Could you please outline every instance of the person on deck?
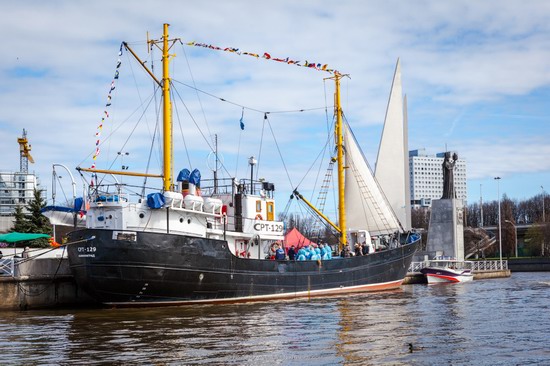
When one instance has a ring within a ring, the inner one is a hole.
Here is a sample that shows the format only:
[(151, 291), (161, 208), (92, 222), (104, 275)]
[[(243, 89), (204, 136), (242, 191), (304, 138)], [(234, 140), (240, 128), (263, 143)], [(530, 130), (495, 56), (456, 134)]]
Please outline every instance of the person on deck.
[(346, 245), (342, 251), (341, 253), (341, 257), (347, 258), (352, 257), (352, 254), (351, 249), (349, 245)]
[(326, 243), (325, 245), (325, 249), (327, 254), (328, 259), (332, 259), (332, 249), (330, 245), (331, 244)]
[(361, 250), (363, 255), (367, 255), (369, 252), (369, 245), (364, 242), (363, 242), (361, 246)]
[(296, 252), (295, 247), (293, 244), (288, 251), (288, 259), (291, 260), (295, 260)]
[(275, 256), (275, 260), (285, 260), (286, 258), (285, 252), (283, 248), (281, 247), (282, 246), (276, 245)]

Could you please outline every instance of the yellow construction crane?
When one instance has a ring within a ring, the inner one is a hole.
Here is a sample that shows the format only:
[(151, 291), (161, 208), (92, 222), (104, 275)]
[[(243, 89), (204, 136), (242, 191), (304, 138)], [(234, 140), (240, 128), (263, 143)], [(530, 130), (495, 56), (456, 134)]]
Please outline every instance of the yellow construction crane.
[(34, 160), (30, 153), (31, 149), (31, 145), (28, 143), (26, 131), (27, 130), (23, 129), (23, 136), (17, 139), (20, 147), (20, 171), (24, 173), (28, 173), (28, 163), (34, 163)]

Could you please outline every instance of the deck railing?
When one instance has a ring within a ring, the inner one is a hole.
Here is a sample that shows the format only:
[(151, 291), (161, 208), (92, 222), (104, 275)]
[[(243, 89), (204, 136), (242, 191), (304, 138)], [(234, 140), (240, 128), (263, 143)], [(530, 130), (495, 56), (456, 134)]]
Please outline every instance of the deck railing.
[(500, 264), (500, 260), (491, 260), (489, 261), (473, 261), (472, 264), (473, 268), (472, 268), (474, 272), (486, 271), (507, 270), (508, 268), (508, 261), (503, 259), (502, 264), (502, 268)]
[(0, 276), (13, 276), (14, 272), (14, 259), (12, 258), (3, 258), (1, 259), (0, 260)]

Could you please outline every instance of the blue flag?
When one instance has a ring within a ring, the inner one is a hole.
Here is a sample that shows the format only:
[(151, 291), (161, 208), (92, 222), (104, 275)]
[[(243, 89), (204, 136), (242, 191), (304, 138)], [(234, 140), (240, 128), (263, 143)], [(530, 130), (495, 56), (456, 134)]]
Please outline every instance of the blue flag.
[(244, 113), (244, 109), (243, 107), (242, 114), (242, 115), (240, 119), (240, 126), (241, 130), (245, 130), (244, 129), (245, 126), (243, 121)]

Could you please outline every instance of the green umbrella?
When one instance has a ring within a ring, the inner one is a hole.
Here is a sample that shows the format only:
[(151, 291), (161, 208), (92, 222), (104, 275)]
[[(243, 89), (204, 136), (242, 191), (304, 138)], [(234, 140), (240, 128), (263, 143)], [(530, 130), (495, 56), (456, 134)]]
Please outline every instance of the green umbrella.
[(5, 234), (0, 234), (0, 242), (7, 242), (12, 243), (22, 241), (32, 240), (40, 238), (50, 238), (50, 235), (45, 234), (23, 233), (16, 232), (13, 232)]

